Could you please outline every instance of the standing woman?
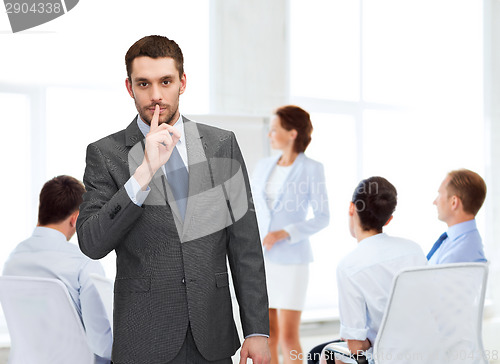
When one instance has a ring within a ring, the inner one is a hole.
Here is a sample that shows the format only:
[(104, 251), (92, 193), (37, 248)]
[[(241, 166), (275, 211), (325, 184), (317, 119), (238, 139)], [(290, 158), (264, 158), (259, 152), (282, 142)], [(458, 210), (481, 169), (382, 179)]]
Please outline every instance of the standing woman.
[[(313, 260), (309, 237), (329, 224), (329, 212), (323, 165), (307, 157), (304, 153), (311, 140), (312, 126), (308, 112), (296, 106), (289, 105), (277, 109), (268, 135), (273, 149), (281, 150), (281, 155), (262, 159), (256, 167), (253, 178), (253, 194), (264, 252), (269, 302), (270, 333), (269, 342), (273, 364), (278, 363), (278, 344), (280, 345), (285, 364), (298, 358), (302, 351), (299, 338), (300, 317), (304, 306), (309, 274), (309, 263)], [(309, 208), (313, 211), (313, 217), (308, 217)]]

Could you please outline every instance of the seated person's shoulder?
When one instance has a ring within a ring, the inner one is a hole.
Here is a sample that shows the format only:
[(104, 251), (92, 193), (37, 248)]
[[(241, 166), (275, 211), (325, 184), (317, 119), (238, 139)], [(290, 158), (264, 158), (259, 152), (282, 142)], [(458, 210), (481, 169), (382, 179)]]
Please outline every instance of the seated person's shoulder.
[(395, 237), (389, 236), (387, 238), (390, 243), (396, 248), (402, 252), (416, 253), (420, 253), (424, 256), (424, 253), (421, 247), (415, 242), (409, 239), (399, 237)]
[(94, 260), (90, 258), (81, 252), (79, 246), (71, 242), (67, 242), (65, 248), (66, 254), (68, 255), (68, 259), (72, 258), (75, 263), (75, 269), (78, 265), (82, 269), (87, 269), (92, 271), (92, 272), (105, 274), (103, 269), (102, 265), (99, 260)]
[(452, 248), (446, 251), (442, 256), (439, 262), (441, 264), (456, 263), (479, 262), (483, 263), (487, 261), (485, 256), (481, 237), (478, 231), (474, 230), (458, 237), (453, 243)]
[(425, 254), (420, 245), (413, 241), (405, 238), (397, 237), (388, 237), (389, 244), (388, 249), (389, 251), (393, 250), (394, 258), (397, 259), (400, 257), (407, 260), (407, 264), (411, 266), (414, 265), (427, 265), (427, 259)]
[(381, 234), (376, 238), (359, 245), (352, 251), (342, 259), (338, 266), (338, 271), (342, 271), (349, 275), (354, 274), (364, 269), (368, 269), (373, 266), (386, 263), (390, 261), (398, 261), (398, 264), (408, 264), (409, 266), (418, 265), (427, 265), (427, 260), (422, 249), (418, 244), (411, 240), (403, 238), (389, 236), (385, 234)]

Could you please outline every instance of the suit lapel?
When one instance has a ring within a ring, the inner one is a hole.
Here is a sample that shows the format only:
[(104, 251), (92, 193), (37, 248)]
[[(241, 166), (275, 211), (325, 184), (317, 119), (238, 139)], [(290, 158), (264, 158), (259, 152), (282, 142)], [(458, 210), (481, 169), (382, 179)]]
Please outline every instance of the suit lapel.
[[(151, 195), (161, 196), (164, 202), (168, 203), (173, 214), (177, 230), (180, 232), (179, 237), (183, 241), (196, 213), (196, 209), (199, 197), (202, 192), (210, 190), (213, 186), (210, 174), (209, 161), (213, 153), (209, 150), (216, 150), (215, 140), (209, 140), (209, 136), (201, 134), (196, 123), (188, 119), (183, 117), (185, 139), (188, 159), (189, 183), (189, 193), (184, 221), (182, 220), (172, 192), (162, 168), (158, 170), (152, 180), (150, 186), (152, 190), (145, 202), (146, 205)], [(141, 164), (144, 157), (144, 137), (137, 125), (137, 116), (132, 123), (126, 128), (126, 146), (133, 146), (133, 152), (129, 156), (129, 161), (130, 165), (135, 164), (134, 172), (136, 167)], [(156, 204), (156, 197), (153, 202)]]
[(201, 135), (197, 126), (196, 123), (184, 118), (184, 128), (187, 152), (189, 168), (189, 198), (188, 198), (182, 236), (184, 237), (189, 228), (191, 222), (196, 211), (196, 206), (201, 193), (212, 188), (210, 173), (207, 157), (210, 158), (206, 154), (205, 144), (207, 143), (206, 136)]
[(126, 140), (125, 142), (126, 146), (132, 147), (142, 140), (144, 139), (144, 137), (137, 124), (137, 116), (136, 116), (126, 129), (125, 132), (125, 136)]

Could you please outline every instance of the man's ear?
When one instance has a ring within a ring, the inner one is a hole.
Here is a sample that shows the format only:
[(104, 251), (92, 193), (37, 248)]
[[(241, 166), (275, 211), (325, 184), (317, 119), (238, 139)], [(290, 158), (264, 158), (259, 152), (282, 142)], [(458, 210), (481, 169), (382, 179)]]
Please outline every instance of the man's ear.
[(352, 202), (350, 202), (349, 209), (349, 216), (353, 216), (356, 209), (355, 204)]
[(125, 80), (125, 84), (128, 92), (131, 97), (134, 98), (134, 94), (132, 88), (132, 84), (129, 78), (126, 78)]
[(186, 75), (184, 72), (180, 80), (181, 84), (181, 86), (179, 90), (179, 95), (183, 94), (185, 90), (187, 81)]
[(391, 217), (386, 221), (387, 222), (383, 225), (386, 226), (392, 221), (393, 217), (393, 215), (391, 215)]
[(79, 210), (76, 211), (70, 215), (70, 226), (72, 227), (76, 227), (76, 222), (78, 218), (79, 214)]
[(453, 211), (458, 210), (461, 204), (460, 198), (458, 196), (454, 195), (450, 197), (451, 209)]

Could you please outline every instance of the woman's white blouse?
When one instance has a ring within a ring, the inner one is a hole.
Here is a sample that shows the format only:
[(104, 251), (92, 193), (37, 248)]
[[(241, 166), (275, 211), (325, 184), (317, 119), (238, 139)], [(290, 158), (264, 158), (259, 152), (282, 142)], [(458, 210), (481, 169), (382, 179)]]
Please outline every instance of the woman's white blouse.
[(271, 209), (274, 203), (278, 197), (280, 190), (283, 186), (291, 170), (291, 166), (282, 166), (276, 165), (271, 174), (265, 188), (267, 205)]

